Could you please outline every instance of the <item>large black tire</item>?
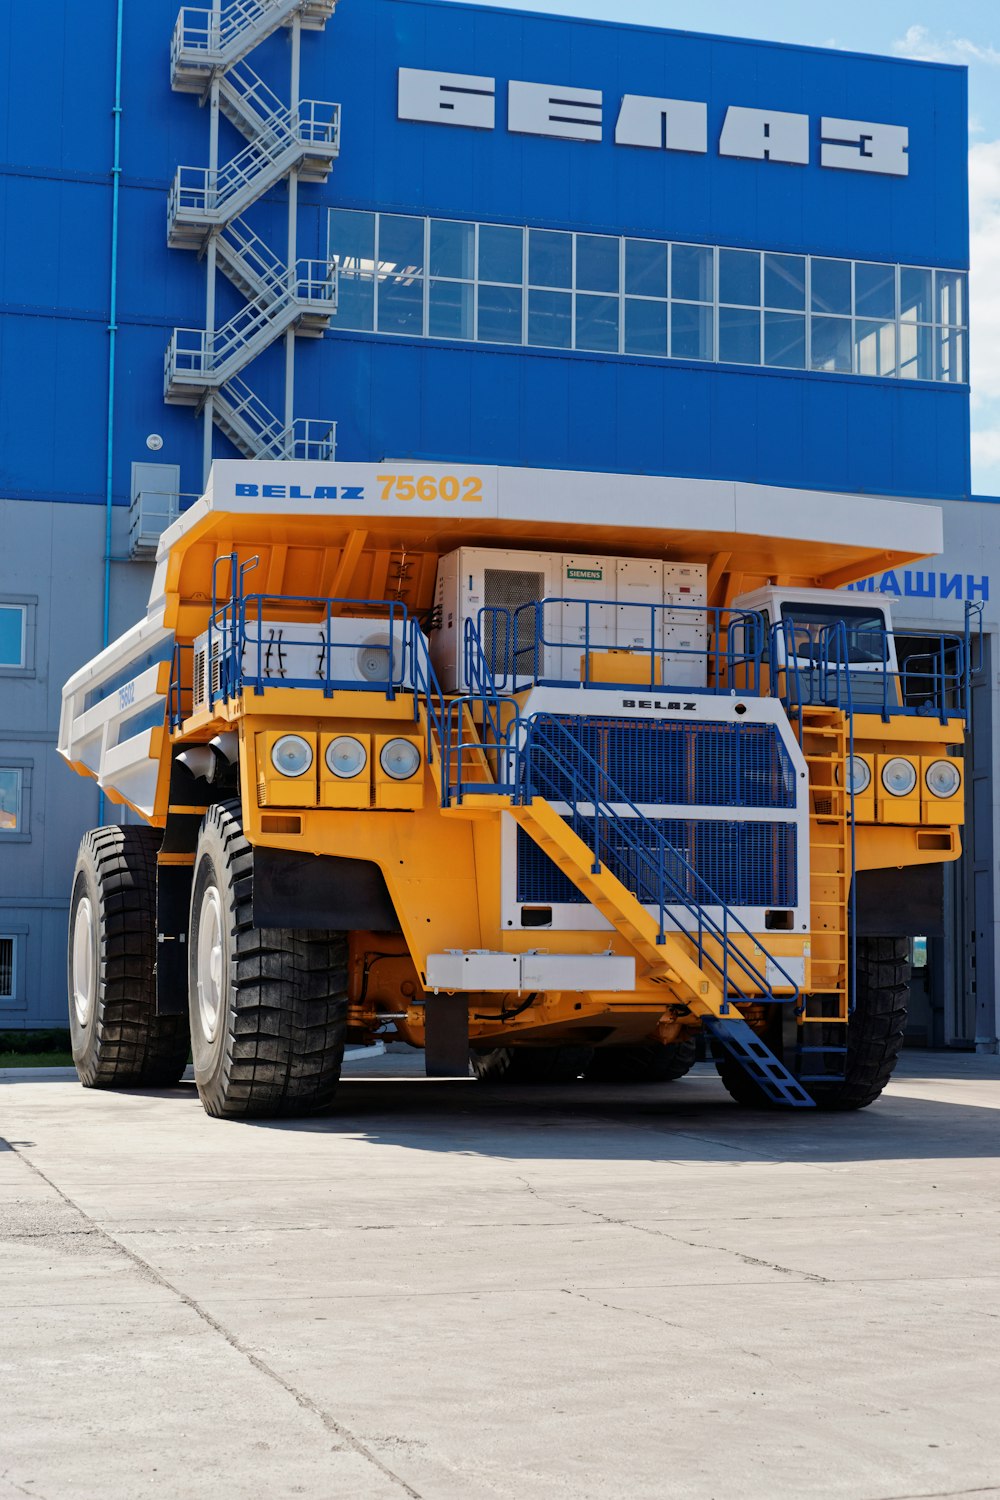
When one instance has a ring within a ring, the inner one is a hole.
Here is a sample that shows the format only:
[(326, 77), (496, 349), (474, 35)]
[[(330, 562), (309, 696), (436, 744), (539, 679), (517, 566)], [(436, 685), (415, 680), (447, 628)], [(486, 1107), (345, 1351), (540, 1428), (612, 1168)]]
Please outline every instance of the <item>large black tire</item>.
[(195, 1079), (205, 1110), (215, 1117), (257, 1118), (311, 1114), (332, 1104), (341, 1073), (347, 1022), (347, 936), (339, 932), (254, 928), (252, 911), (253, 851), (243, 833), (239, 801), (211, 806), (202, 822), (195, 862), (189, 930), (189, 1006)]
[(575, 1082), (587, 1067), (593, 1054), (590, 1047), (573, 1046), (533, 1047), (521, 1046), (494, 1049), (470, 1054), (473, 1071), (479, 1082), (490, 1085), (527, 1086), (560, 1086)]
[(186, 1066), (189, 1048), (187, 1017), (156, 1015), (156, 860), (162, 834), (147, 826), (111, 826), (88, 831), (81, 843), (72, 882), (67, 965), (70, 1034), (73, 1057), (81, 1083), (90, 1088), (168, 1087), (178, 1082)]
[[(848, 1026), (845, 1077), (828, 1084), (809, 1082), (804, 1084), (819, 1109), (830, 1112), (858, 1110), (874, 1103), (889, 1082), (903, 1047), (910, 982), (910, 940), (899, 937), (858, 938), (855, 978), (855, 1009)], [(717, 1070), (727, 1090), (737, 1103), (752, 1108), (772, 1108), (772, 1103), (738, 1064), (713, 1046)], [(809, 1026), (809, 1045), (843, 1046), (843, 1026)], [(770, 1046), (777, 1051), (775, 1040), (767, 1037)]]
[[(867, 1107), (879, 1097), (890, 1080), (903, 1046), (909, 995), (911, 958), (909, 939), (900, 937), (874, 937), (857, 939), (855, 1010), (847, 1030), (847, 1061), (845, 1079), (832, 1084), (806, 1084), (818, 1107), (828, 1111), (848, 1111)], [(823, 1031), (827, 1045), (844, 1045), (838, 1036), (843, 1027), (812, 1028)]]
[(627, 1084), (651, 1084), (677, 1081), (688, 1073), (696, 1060), (697, 1051), (695, 1039), (689, 1036), (670, 1044), (654, 1042), (596, 1048), (585, 1075), (588, 1081)]

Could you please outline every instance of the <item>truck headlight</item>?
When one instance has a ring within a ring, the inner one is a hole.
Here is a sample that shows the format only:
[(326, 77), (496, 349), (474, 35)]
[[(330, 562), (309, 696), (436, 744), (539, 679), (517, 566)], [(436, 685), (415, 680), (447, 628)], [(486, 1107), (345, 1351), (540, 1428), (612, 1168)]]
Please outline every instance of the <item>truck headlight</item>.
[(330, 741), (325, 753), (326, 765), (332, 774), (341, 779), (352, 779), (359, 775), (366, 767), (368, 758), (367, 750), (360, 740), (352, 736), (341, 735)]
[(930, 765), (925, 774), (925, 781), (928, 788), (933, 795), (940, 798), (952, 798), (960, 788), (962, 779), (960, 769), (950, 760), (937, 760)]
[(313, 763), (313, 750), (308, 741), (299, 735), (287, 734), (275, 741), (271, 751), (272, 766), (284, 777), (297, 778), (308, 772)]
[(398, 738), (390, 740), (382, 747), (379, 759), (383, 772), (393, 780), (402, 781), (412, 778), (420, 767), (421, 757), (418, 748), (410, 741)]
[(884, 789), (891, 795), (897, 797), (905, 797), (910, 795), (916, 786), (917, 778), (916, 769), (910, 761), (902, 757), (893, 757), (883, 766), (881, 778)]
[[(861, 756), (849, 756), (846, 761), (845, 772), (846, 790), (854, 796), (862, 795), (867, 791), (872, 779), (872, 774), (869, 765)], [(836, 773), (836, 778), (839, 785), (841, 778), (841, 774), (839, 766)]]

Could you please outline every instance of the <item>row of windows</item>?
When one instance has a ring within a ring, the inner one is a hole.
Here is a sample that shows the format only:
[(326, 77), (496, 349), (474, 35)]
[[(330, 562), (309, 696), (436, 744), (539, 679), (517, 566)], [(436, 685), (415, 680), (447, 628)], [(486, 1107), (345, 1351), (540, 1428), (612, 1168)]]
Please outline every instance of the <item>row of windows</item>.
[(331, 210), (329, 251), (340, 270), (339, 328), (401, 335), (880, 376), (961, 382), (967, 381), (967, 280), (964, 273), (927, 268), (345, 210)]

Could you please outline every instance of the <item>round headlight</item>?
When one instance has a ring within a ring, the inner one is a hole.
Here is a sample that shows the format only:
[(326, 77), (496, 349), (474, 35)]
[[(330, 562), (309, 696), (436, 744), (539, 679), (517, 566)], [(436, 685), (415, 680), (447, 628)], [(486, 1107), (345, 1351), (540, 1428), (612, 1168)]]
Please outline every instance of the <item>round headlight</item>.
[(887, 792), (896, 797), (904, 797), (910, 795), (916, 786), (917, 776), (916, 770), (910, 761), (902, 757), (895, 757), (886, 762), (882, 770), (881, 777), (883, 786)]
[(421, 761), (420, 751), (412, 742), (402, 739), (392, 739), (385, 744), (380, 753), (380, 765), (387, 776), (400, 781), (412, 778), (419, 768)]
[(955, 795), (961, 786), (961, 771), (952, 761), (939, 760), (932, 763), (928, 768), (925, 775), (926, 785), (933, 795), (942, 798), (949, 798)]
[[(871, 781), (871, 771), (867, 762), (859, 756), (849, 756), (846, 763), (846, 788), (849, 793), (855, 796), (861, 795), (869, 788)], [(836, 773), (838, 785), (842, 777), (839, 766)]]
[(309, 742), (300, 735), (288, 734), (280, 737), (275, 743), (271, 752), (272, 765), (281, 775), (292, 778), (303, 776), (313, 765), (313, 751)]
[(367, 764), (368, 755), (365, 747), (356, 737), (343, 735), (332, 739), (325, 752), (325, 761), (330, 772), (335, 776), (342, 779), (352, 779), (360, 774)]

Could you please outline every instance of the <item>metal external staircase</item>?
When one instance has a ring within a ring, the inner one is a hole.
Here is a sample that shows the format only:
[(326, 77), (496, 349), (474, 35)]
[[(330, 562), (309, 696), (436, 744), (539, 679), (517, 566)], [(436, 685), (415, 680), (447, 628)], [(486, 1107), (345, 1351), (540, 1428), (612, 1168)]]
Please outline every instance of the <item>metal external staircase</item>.
[[(322, 336), (337, 308), (337, 270), (330, 262), (295, 258), (298, 182), (325, 182), (340, 150), (340, 105), (297, 97), (299, 31), (322, 29), (335, 12), (337, 0), (231, 0), (219, 10), (182, 9), (175, 28), (171, 53), (171, 82), (176, 90), (201, 94), (212, 113), (210, 164), (206, 167), (179, 166), (168, 200), (168, 242), (172, 247), (195, 250), (206, 259), (209, 283), (207, 328), (175, 330), (163, 363), (165, 400), (197, 407), (247, 458), (334, 458), (336, 426), (334, 422), (294, 420), (291, 413), (294, 384), (294, 338)], [(248, 55), (283, 25), (293, 27), (292, 103), (286, 105), (247, 63)], [(249, 365), (282, 337), (290, 341), (286, 363), (286, 411), (282, 422), (241, 377)], [(251, 227), (242, 215), (268, 191), (289, 180), (289, 254), (280, 257)], [(221, 327), (214, 327), (214, 276), (220, 269), (247, 304)], [(225, 164), (218, 161), (218, 117), (227, 118), (248, 144)]]
[(337, 0), (232, 0), (223, 11), (184, 7), (178, 17), (171, 46), (171, 77), (174, 90), (201, 94), (210, 83), (214, 72), (230, 67), (297, 16), (303, 29), (322, 30), (335, 11)]

